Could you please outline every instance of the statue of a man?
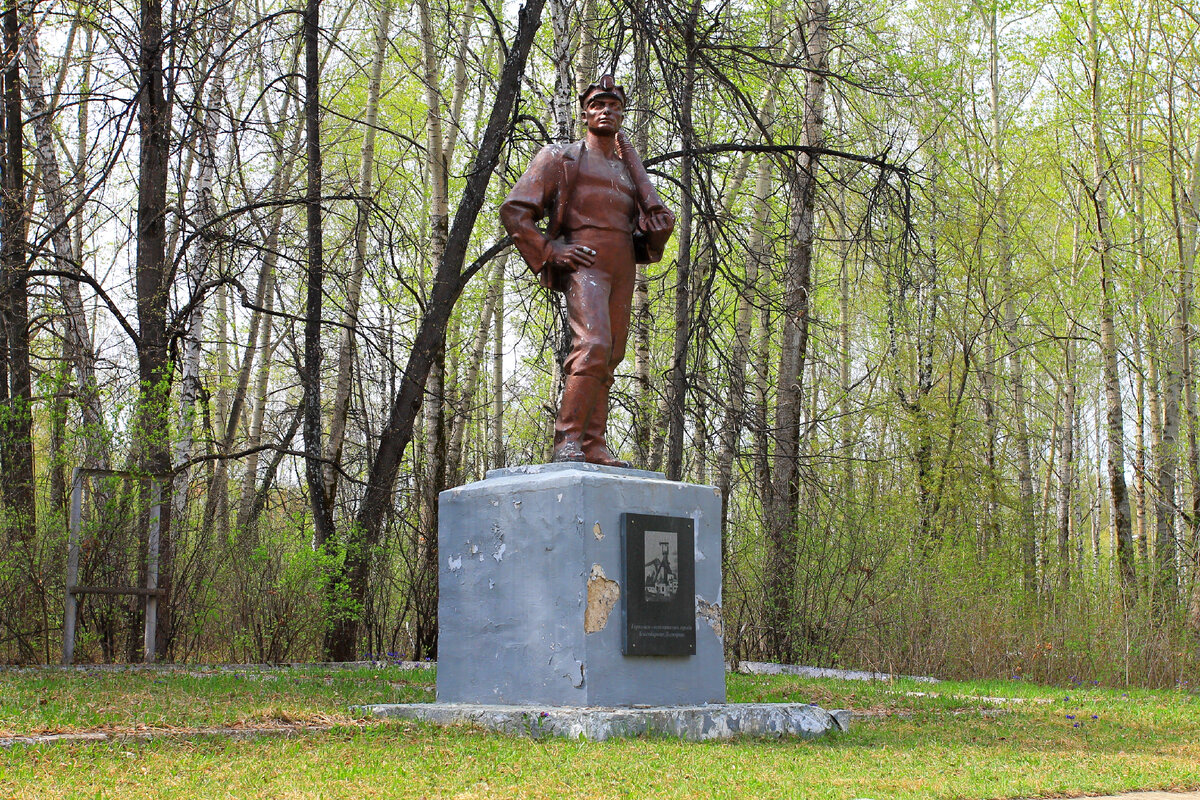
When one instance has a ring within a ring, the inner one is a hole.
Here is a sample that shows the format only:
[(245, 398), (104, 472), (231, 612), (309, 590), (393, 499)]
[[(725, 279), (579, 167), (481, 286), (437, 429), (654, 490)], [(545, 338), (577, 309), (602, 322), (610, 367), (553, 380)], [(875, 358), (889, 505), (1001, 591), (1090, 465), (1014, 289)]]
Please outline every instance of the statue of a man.
[[(564, 391), (555, 425), (553, 460), (629, 467), (610, 452), (605, 439), (609, 393), (615, 369), (623, 359), (628, 335), (636, 263), (657, 263), (674, 228), (674, 216), (657, 195), (634, 148), (621, 130), (627, 95), (609, 74), (580, 94), (581, 116), (588, 129), (583, 141), (543, 147), (500, 207), (500, 217), (525, 261), (543, 285), (565, 293), (573, 345), (564, 365)], [(534, 225), (543, 218), (549, 218), (544, 233)]]

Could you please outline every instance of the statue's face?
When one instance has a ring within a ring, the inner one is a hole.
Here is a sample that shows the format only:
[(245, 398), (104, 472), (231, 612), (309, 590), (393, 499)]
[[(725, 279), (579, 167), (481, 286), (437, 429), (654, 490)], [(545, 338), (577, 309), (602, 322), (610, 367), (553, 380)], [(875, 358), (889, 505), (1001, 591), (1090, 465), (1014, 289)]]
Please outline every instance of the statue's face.
[(582, 111), (582, 117), (589, 131), (594, 134), (613, 136), (619, 131), (624, 117), (624, 106), (617, 98), (611, 96), (597, 95), (588, 100)]

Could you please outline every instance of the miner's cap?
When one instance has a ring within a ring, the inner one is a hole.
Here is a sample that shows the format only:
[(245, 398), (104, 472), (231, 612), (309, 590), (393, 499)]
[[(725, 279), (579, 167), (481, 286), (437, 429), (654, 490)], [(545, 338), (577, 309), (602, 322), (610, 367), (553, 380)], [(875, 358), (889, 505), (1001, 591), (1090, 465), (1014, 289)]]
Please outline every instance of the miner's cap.
[(590, 99), (597, 96), (605, 96), (617, 99), (624, 106), (628, 105), (624, 88), (616, 83), (614, 77), (610, 74), (604, 74), (597, 82), (590, 85), (578, 96), (581, 108), (585, 107)]

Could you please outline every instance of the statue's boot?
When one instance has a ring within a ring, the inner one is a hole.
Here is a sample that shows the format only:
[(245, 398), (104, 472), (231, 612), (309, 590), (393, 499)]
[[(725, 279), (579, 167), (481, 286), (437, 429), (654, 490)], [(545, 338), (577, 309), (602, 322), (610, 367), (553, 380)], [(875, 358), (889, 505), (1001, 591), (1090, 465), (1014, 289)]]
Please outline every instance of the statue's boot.
[(593, 377), (582, 375), (568, 375), (564, 382), (564, 389), (554, 430), (553, 462), (586, 462), (587, 458), (582, 446), (587, 424), (594, 408), (598, 391), (603, 388), (603, 384)]
[(608, 412), (609, 384), (601, 383), (597, 394), (594, 407), (588, 420), (582, 445), (587, 462), (601, 465), (628, 468), (631, 464), (614, 456), (608, 448), (605, 437)]

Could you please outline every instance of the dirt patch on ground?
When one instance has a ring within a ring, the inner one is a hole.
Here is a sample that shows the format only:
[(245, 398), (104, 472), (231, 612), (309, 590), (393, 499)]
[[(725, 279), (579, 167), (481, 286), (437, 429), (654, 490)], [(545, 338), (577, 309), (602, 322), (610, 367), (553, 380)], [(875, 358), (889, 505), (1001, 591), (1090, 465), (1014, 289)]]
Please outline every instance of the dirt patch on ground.
[(279, 724), (238, 724), (222, 727), (159, 727), (151, 728), (143, 726), (97, 730), (59, 732), (0, 737), (0, 748), (7, 749), (17, 745), (63, 744), (85, 742), (94, 743), (136, 741), (169, 738), (185, 738), (201, 736), (215, 736), (236, 739), (246, 739), (262, 736), (286, 738), (305, 734), (326, 732), (336, 727), (347, 727), (347, 723), (337, 723), (304, 722)]
[[(1086, 797), (1090, 800), (1200, 800), (1200, 791), (1178, 792), (1171, 792), (1154, 791), (1150, 792), (1141, 792), (1118, 795), (1096, 796), (1080, 795), (1075, 797)], [(1060, 798), (1057, 800), (1068, 800), (1068, 798)]]

